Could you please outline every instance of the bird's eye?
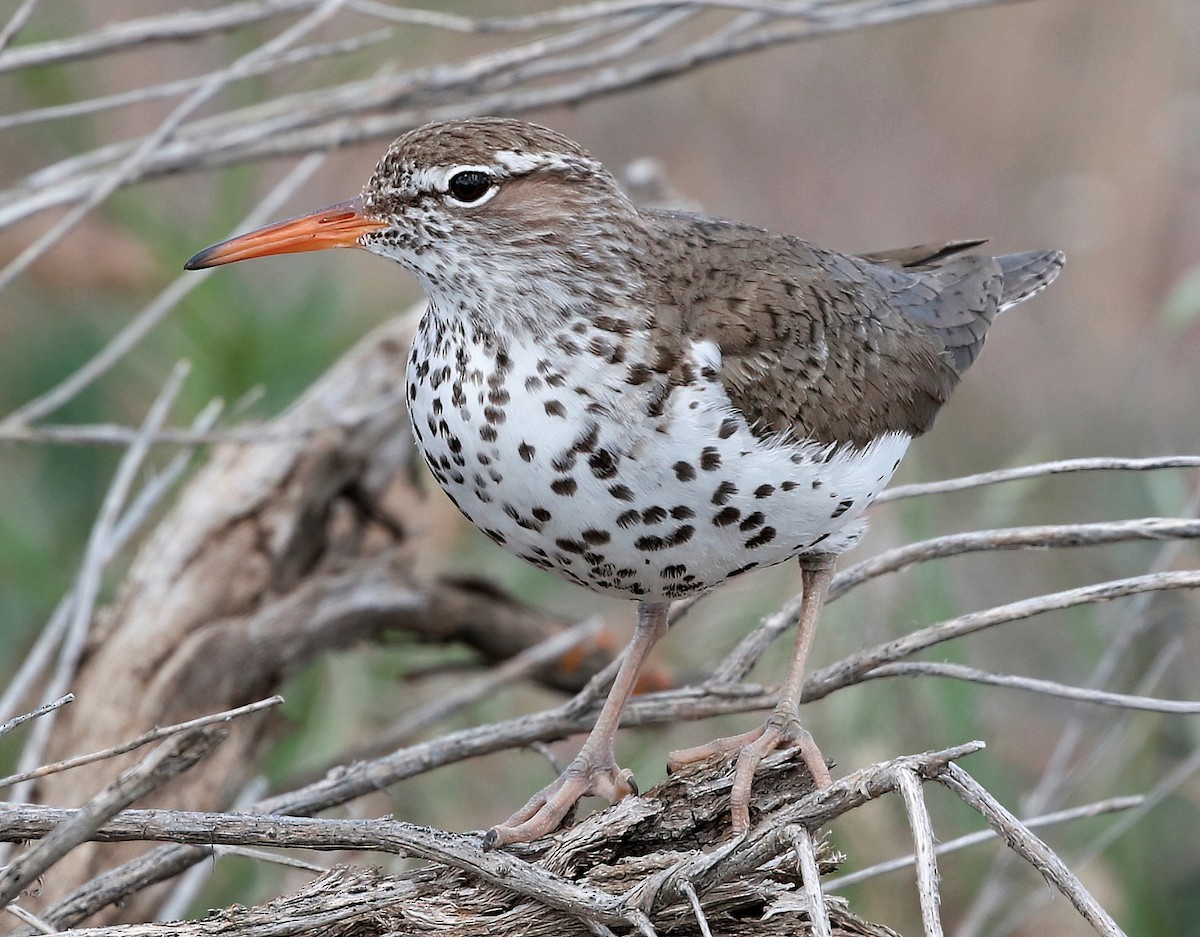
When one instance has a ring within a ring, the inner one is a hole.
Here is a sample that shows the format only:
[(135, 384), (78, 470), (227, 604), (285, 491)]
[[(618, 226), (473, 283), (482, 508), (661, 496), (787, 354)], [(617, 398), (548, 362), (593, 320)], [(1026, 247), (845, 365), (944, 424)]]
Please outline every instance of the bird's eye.
[(461, 203), (474, 203), (483, 198), (493, 187), (494, 181), (488, 173), (477, 170), (465, 170), (452, 176), (448, 183), (448, 194)]

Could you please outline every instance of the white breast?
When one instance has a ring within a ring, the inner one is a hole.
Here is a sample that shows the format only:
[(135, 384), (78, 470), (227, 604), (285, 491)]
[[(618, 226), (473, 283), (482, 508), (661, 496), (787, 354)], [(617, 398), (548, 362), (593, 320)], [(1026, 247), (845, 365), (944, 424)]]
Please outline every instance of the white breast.
[(594, 589), (659, 600), (704, 590), (746, 569), (775, 564), (802, 553), (841, 552), (853, 544), (863, 530), (862, 512), (887, 483), (910, 442), (907, 435), (891, 434), (860, 450), (756, 436), (732, 407), (717, 378), (720, 352), (710, 343), (698, 343), (693, 350), (696, 372), (710, 375), (673, 391), (654, 408), (655, 383), (628, 384), (627, 369), (590, 352), (592, 334), (564, 333), (547, 345), (519, 339), (509, 341), (503, 354), (447, 332), (448, 327), (428, 319), (422, 323), (408, 367), (414, 429), (432, 473), (463, 513), (495, 541), (533, 563)]

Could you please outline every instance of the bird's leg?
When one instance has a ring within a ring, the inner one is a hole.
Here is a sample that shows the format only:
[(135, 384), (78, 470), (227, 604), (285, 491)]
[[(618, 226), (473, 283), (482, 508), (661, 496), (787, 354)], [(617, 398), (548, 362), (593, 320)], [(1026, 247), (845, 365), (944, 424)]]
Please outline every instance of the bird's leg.
[(830, 787), (832, 780), (824, 759), (810, 733), (800, 725), (799, 710), (807, 659), (814, 639), (817, 623), (828, 587), (833, 577), (835, 559), (831, 554), (800, 558), (802, 574), (802, 604), (792, 658), (775, 708), (762, 727), (740, 735), (718, 739), (705, 745), (670, 753), (667, 766), (672, 769), (704, 760), (714, 755), (735, 750), (739, 751), (731, 793), (732, 826), (735, 833), (743, 832), (749, 825), (749, 804), (753, 776), (763, 757), (788, 742), (799, 747), (802, 758), (818, 788)]
[(639, 603), (636, 629), (595, 725), (579, 753), (557, 779), (537, 793), (504, 823), (492, 828), (484, 836), (484, 848), (493, 848), (510, 843), (530, 841), (553, 831), (580, 798), (590, 795), (601, 796), (613, 802), (638, 791), (632, 772), (616, 765), (614, 742), (622, 711), (636, 684), (639, 672), (650, 651), (667, 630), (669, 603), (643, 603)]

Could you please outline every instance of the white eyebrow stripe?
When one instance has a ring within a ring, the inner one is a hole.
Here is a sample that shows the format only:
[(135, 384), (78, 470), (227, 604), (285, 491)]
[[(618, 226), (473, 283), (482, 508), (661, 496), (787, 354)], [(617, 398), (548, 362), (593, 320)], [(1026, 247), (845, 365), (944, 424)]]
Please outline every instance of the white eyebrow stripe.
[(496, 164), (509, 172), (514, 174), (527, 173), (539, 168), (552, 169), (565, 169), (578, 168), (583, 164), (595, 164), (595, 160), (583, 160), (578, 155), (557, 153), (534, 153), (505, 150), (495, 152)]

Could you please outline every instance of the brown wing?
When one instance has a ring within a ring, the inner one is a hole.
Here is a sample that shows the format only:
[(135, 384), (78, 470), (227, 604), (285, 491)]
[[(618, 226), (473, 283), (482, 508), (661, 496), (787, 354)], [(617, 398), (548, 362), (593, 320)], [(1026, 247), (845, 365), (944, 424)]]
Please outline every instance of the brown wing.
[(713, 340), (722, 350), (722, 377), (732, 401), (752, 424), (770, 432), (787, 432), (829, 443), (849, 440), (859, 446), (886, 432), (924, 433), (975, 355), (1000, 304), (1003, 277), (999, 265), (987, 255), (956, 256), (976, 242), (929, 246), (857, 257), (819, 249), (799, 240), (724, 221), (674, 213), (652, 215), (663, 231), (660, 260), (669, 255), (677, 262), (673, 286), (686, 283), (680, 331), (688, 338)]

